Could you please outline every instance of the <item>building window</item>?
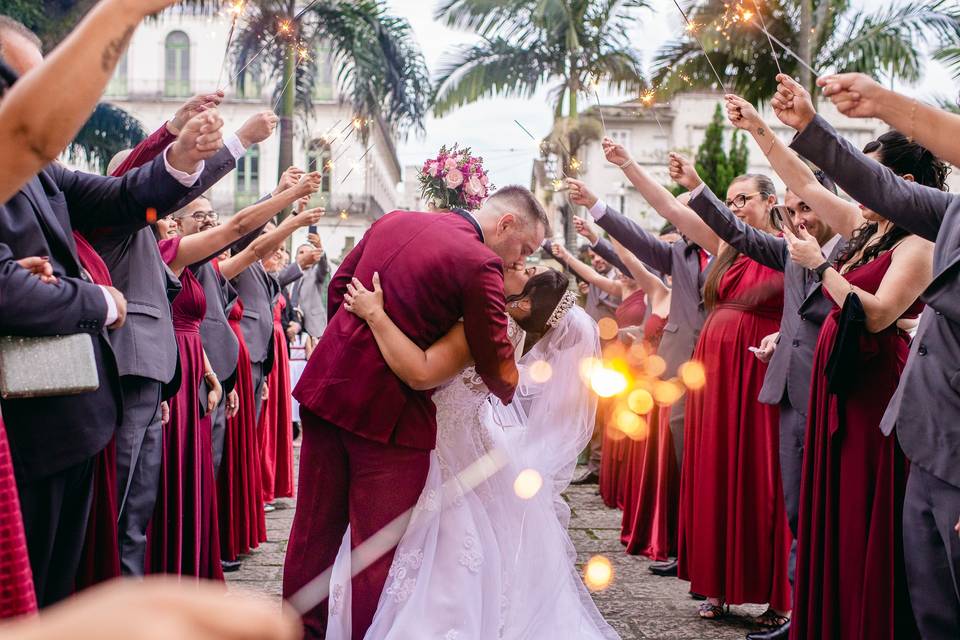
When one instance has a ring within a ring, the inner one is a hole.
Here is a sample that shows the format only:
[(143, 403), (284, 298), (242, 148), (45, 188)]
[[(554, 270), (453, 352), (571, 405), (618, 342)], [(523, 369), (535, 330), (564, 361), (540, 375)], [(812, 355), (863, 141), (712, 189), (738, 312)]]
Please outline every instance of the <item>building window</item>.
[(323, 142), (316, 140), (311, 142), (307, 150), (307, 171), (310, 172), (318, 171), (322, 172), (321, 186), (317, 193), (312, 197), (310, 205), (313, 207), (320, 206), (326, 206), (330, 202), (329, 198), (331, 193), (331, 178), (332, 168), (330, 165), (332, 158), (331, 150), (329, 145)]
[(237, 163), (235, 198), (235, 205), (238, 210), (250, 205), (259, 199), (259, 173), (260, 157), (258, 145), (253, 145)]
[(623, 145), (625, 149), (630, 150), (630, 130), (609, 130), (607, 135), (616, 143)]
[(190, 95), (190, 44), (188, 36), (183, 31), (174, 31), (167, 36), (165, 44), (165, 82), (164, 95), (168, 97), (185, 97)]
[(314, 99), (321, 101), (332, 101), (334, 98), (334, 60), (333, 53), (328, 44), (324, 43), (318, 47), (316, 61), (317, 68), (314, 89)]
[(108, 85), (106, 91), (107, 97), (122, 97), (127, 95), (128, 91), (128, 55), (126, 51), (120, 59), (116, 68), (115, 72)]
[(345, 236), (343, 255), (345, 255), (352, 250), (355, 246), (355, 236)]

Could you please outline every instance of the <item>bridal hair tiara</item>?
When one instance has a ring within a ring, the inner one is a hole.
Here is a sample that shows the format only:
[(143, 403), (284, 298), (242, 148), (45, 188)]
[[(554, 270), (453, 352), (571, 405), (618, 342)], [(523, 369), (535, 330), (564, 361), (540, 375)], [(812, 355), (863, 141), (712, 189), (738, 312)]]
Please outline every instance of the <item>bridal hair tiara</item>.
[(546, 325), (550, 327), (555, 328), (567, 313), (577, 302), (577, 295), (568, 290), (564, 293), (549, 319), (547, 320)]

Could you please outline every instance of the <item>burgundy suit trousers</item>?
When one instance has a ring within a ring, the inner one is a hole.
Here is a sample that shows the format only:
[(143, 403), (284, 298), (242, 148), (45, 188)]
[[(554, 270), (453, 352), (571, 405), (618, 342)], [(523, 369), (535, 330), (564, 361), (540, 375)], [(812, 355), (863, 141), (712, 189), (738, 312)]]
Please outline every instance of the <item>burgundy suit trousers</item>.
[[(429, 467), (429, 451), (408, 448), (376, 442), (356, 435), (321, 419), (301, 407), (302, 438), (297, 508), (286, 554), (283, 581), (283, 594), (286, 599), (308, 582), (333, 565), (348, 523), (352, 533), (351, 545), (355, 547), (415, 505), (424, 487)], [(352, 638), (362, 639), (373, 618), (393, 557), (392, 549), (352, 579)], [(306, 638), (324, 638), (327, 619), (327, 601), (303, 616)]]

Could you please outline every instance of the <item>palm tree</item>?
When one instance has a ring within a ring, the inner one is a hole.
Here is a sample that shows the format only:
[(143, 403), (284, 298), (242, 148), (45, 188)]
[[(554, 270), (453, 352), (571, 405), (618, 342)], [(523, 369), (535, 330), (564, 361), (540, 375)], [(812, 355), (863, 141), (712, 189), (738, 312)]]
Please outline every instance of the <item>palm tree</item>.
[[(451, 26), (479, 34), (483, 39), (479, 44), (459, 49), (446, 56), (439, 71), (433, 102), (434, 114), (441, 116), (462, 105), (497, 95), (531, 98), (541, 87), (549, 86), (555, 125), (541, 149), (543, 156), (555, 155), (564, 172), (576, 175), (577, 153), (584, 144), (600, 135), (599, 122), (578, 121), (580, 95), (592, 95), (600, 81), (620, 90), (637, 90), (643, 86), (640, 56), (630, 43), (626, 33), (636, 19), (635, 10), (649, 7), (647, 0), (504, 0), (500, 2), (485, 0), (442, 0), (435, 11), (435, 17)], [(568, 245), (575, 238), (570, 207), (561, 206)]]
[[(960, 10), (952, 0), (935, 0), (914, 3), (898, 2), (870, 11), (852, 9), (850, 0), (772, 0), (736, 3), (722, 0), (706, 0), (695, 2), (688, 13), (715, 66), (723, 74), (726, 87), (755, 102), (768, 99), (775, 91), (777, 70), (766, 35), (760, 30), (758, 17), (752, 17), (750, 25), (734, 17), (738, 7), (751, 11), (760, 9), (769, 32), (788, 46), (817, 71), (855, 71), (911, 82), (920, 79), (924, 61), (923, 46), (956, 41), (960, 36)], [(716, 80), (699, 46), (693, 38), (683, 37), (666, 44), (658, 53), (654, 62), (655, 81), (664, 93), (695, 85), (701, 87), (715, 86)], [(784, 72), (798, 77), (812, 91), (815, 80), (807, 69), (778, 47), (780, 66)]]
[[(273, 101), (278, 104), (280, 119), (279, 168), (281, 172), (293, 162), (294, 116), (299, 106), (307, 114), (313, 110), (314, 88), (318, 81), (321, 61), (315, 55), (321, 47), (328, 48), (336, 69), (335, 77), (341, 92), (351, 104), (360, 137), (366, 140), (369, 130), (361, 124), (378, 119), (396, 134), (403, 136), (414, 130), (422, 130), (431, 90), (427, 67), (407, 21), (388, 14), (383, 0), (356, 0), (349, 2), (334, 0), (251, 0), (245, 3), (243, 16), (238, 22), (232, 50), (233, 75), (247, 68), (238, 78), (239, 91), (253, 78), (264, 78), (273, 85)], [(202, 11), (222, 8), (229, 3), (212, 0), (193, 0), (193, 6)]]
[(643, 84), (639, 54), (630, 45), (626, 33), (635, 18), (631, 10), (648, 7), (647, 0), (506, 0), (498, 3), (487, 0), (442, 0), (435, 11), (435, 17), (451, 26), (478, 33), (484, 40), (479, 44), (458, 50), (447, 57), (439, 71), (433, 110), (439, 117), (457, 107), (494, 95), (531, 97), (541, 86), (550, 85), (555, 118), (561, 117), (566, 102), (568, 118), (578, 116), (578, 98), (583, 93), (591, 91), (594, 83), (604, 80), (618, 89), (637, 89)]

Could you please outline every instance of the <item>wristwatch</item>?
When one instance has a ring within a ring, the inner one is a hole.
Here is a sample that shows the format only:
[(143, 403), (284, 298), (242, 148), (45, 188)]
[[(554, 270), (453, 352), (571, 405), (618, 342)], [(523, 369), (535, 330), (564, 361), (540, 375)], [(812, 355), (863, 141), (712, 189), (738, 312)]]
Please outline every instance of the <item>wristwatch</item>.
[(818, 281), (822, 281), (824, 272), (833, 266), (829, 261), (824, 261), (823, 263), (814, 269), (814, 272)]

